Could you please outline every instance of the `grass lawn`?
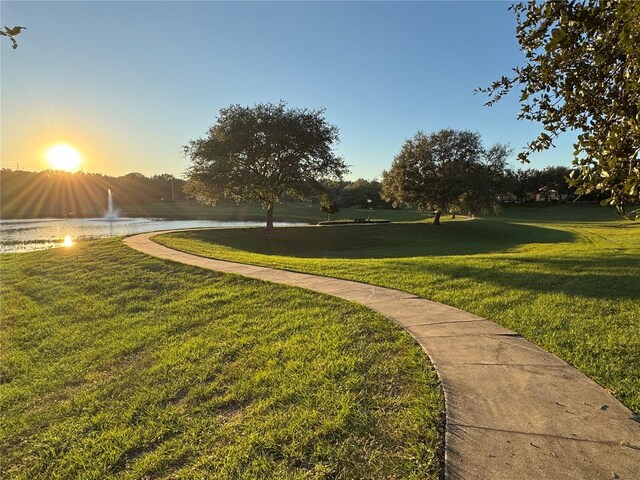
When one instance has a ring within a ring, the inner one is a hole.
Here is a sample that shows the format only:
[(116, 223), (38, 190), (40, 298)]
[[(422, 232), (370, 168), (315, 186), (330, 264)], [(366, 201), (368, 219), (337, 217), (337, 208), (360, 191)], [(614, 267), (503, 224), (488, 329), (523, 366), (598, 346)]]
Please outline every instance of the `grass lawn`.
[[(134, 217), (138, 216), (167, 218), (172, 219), (201, 219), (225, 221), (265, 221), (266, 211), (258, 206), (205, 206), (192, 201), (180, 201), (178, 202), (154, 202), (142, 205), (120, 208), (120, 213), (125, 216)], [(275, 205), (274, 210), (274, 222), (285, 222), (314, 223), (327, 220), (327, 214), (320, 211), (319, 205), (298, 202)], [(353, 208), (343, 210), (331, 216), (332, 220), (360, 218), (384, 219), (394, 221), (415, 221), (434, 216), (411, 209), (396, 210), (388, 209), (370, 210)]]
[(616, 220), (608, 208), (562, 206), (551, 208), (506, 207), (501, 216), (470, 221), (448, 222), (440, 227), (425, 223), (335, 227), (311, 227), (278, 229), (269, 235), (264, 229), (215, 230), (170, 234), (155, 238), (159, 243), (201, 255), (344, 278), (399, 289), (473, 312), (516, 331), (535, 343), (563, 358), (608, 389), (635, 412), (640, 414), (640, 223)]
[(423, 352), (407, 334), (386, 318), (351, 303), (306, 291), (156, 260), (125, 247), (118, 238), (82, 243), (68, 249), (0, 256), (2, 282), (0, 470), (5, 478), (41, 479), (244, 478), (438, 478), (440, 468), (437, 453), (441, 439), (438, 428), (443, 405), (438, 382)]

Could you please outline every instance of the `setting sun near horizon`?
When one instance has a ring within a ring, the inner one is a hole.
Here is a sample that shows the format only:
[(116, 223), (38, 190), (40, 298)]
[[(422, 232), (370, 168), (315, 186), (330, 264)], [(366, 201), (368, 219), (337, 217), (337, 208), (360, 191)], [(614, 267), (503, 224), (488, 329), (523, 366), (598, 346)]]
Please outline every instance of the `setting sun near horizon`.
[(61, 143), (47, 148), (45, 156), (50, 165), (57, 170), (62, 170), (70, 172), (74, 172), (80, 169), (82, 159), (81, 155), (77, 149), (67, 144)]

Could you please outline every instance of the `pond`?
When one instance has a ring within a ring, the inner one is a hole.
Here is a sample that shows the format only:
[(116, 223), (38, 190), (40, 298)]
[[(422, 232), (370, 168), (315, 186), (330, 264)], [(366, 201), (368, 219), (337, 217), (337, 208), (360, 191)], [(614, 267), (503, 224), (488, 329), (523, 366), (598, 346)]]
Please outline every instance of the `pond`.
[[(160, 230), (217, 227), (247, 227), (264, 226), (265, 222), (231, 221), (186, 220), (171, 220), (147, 218), (130, 218), (125, 217), (114, 220), (106, 220), (102, 218), (44, 219), (0, 220), (0, 253), (10, 253), (25, 252), (67, 246), (79, 241)], [(304, 225), (299, 223), (283, 223), (274, 223), (274, 226), (289, 226)]]

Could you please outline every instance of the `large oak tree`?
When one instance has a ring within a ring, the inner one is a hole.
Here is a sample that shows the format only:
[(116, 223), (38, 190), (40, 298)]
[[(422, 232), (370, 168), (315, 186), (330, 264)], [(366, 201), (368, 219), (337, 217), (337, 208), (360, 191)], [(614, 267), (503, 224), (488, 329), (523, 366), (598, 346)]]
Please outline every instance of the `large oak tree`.
[(266, 210), (266, 224), (268, 229), (273, 228), (273, 206), (280, 203), (285, 195), (302, 199), (316, 196), (323, 191), (322, 183), (327, 180), (340, 178), (349, 171), (344, 161), (333, 152), (333, 147), (338, 141), (338, 131), (336, 127), (327, 123), (323, 116), (325, 110), (289, 109), (283, 101), (277, 104), (259, 104), (252, 107), (233, 105), (221, 110), (216, 123), (209, 130), (205, 137), (191, 141), (184, 148), (185, 153), (193, 161), (187, 172), (188, 180), (185, 190), (202, 202), (215, 205), (222, 197), (231, 198), (239, 202), (259, 202)]
[(395, 206), (402, 204), (415, 205), (424, 210), (435, 211), (434, 224), (439, 224), (441, 212), (476, 212), (485, 211), (495, 207), (503, 173), (510, 150), (505, 145), (497, 144), (488, 149), (483, 148), (479, 133), (446, 129), (428, 135), (420, 132), (406, 141), (400, 152), (395, 158), (389, 171), (383, 172), (382, 191), (381, 196)]
[[(521, 108), (518, 118), (542, 123), (543, 130), (519, 156), (525, 162), (530, 153), (550, 148), (558, 135), (568, 130), (579, 131), (573, 159), (576, 169), (570, 182), (576, 189), (577, 194), (597, 192), (608, 196), (602, 203), (615, 205), (622, 214), (627, 203), (640, 201), (640, 2), (607, 0), (569, 0), (571, 1), (521, 2), (509, 7), (515, 12), (517, 20), (516, 36), (525, 57), (524, 66), (514, 68), (514, 76), (504, 76), (487, 88), (479, 90), (490, 94), (489, 106), (515, 88), (519, 89)], [(625, 213), (633, 218), (640, 214), (640, 209)]]

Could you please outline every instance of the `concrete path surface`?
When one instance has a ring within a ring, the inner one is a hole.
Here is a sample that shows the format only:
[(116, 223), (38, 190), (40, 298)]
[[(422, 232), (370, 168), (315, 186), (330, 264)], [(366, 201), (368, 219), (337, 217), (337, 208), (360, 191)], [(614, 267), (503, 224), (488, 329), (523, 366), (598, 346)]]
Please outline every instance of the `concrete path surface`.
[(640, 479), (640, 422), (631, 412), (604, 389), (564, 361), (529, 342), (517, 334), (476, 315), (403, 292), (356, 282), (205, 258), (173, 250), (151, 241), (149, 237), (165, 232), (153, 232), (128, 237), (123, 240), (130, 247), (156, 257), (217, 271), (237, 274), (252, 278), (301, 287), (359, 303), (392, 319), (409, 332), (427, 353), (439, 375), (444, 390), (446, 411), (445, 458), (445, 476), (450, 479)]

